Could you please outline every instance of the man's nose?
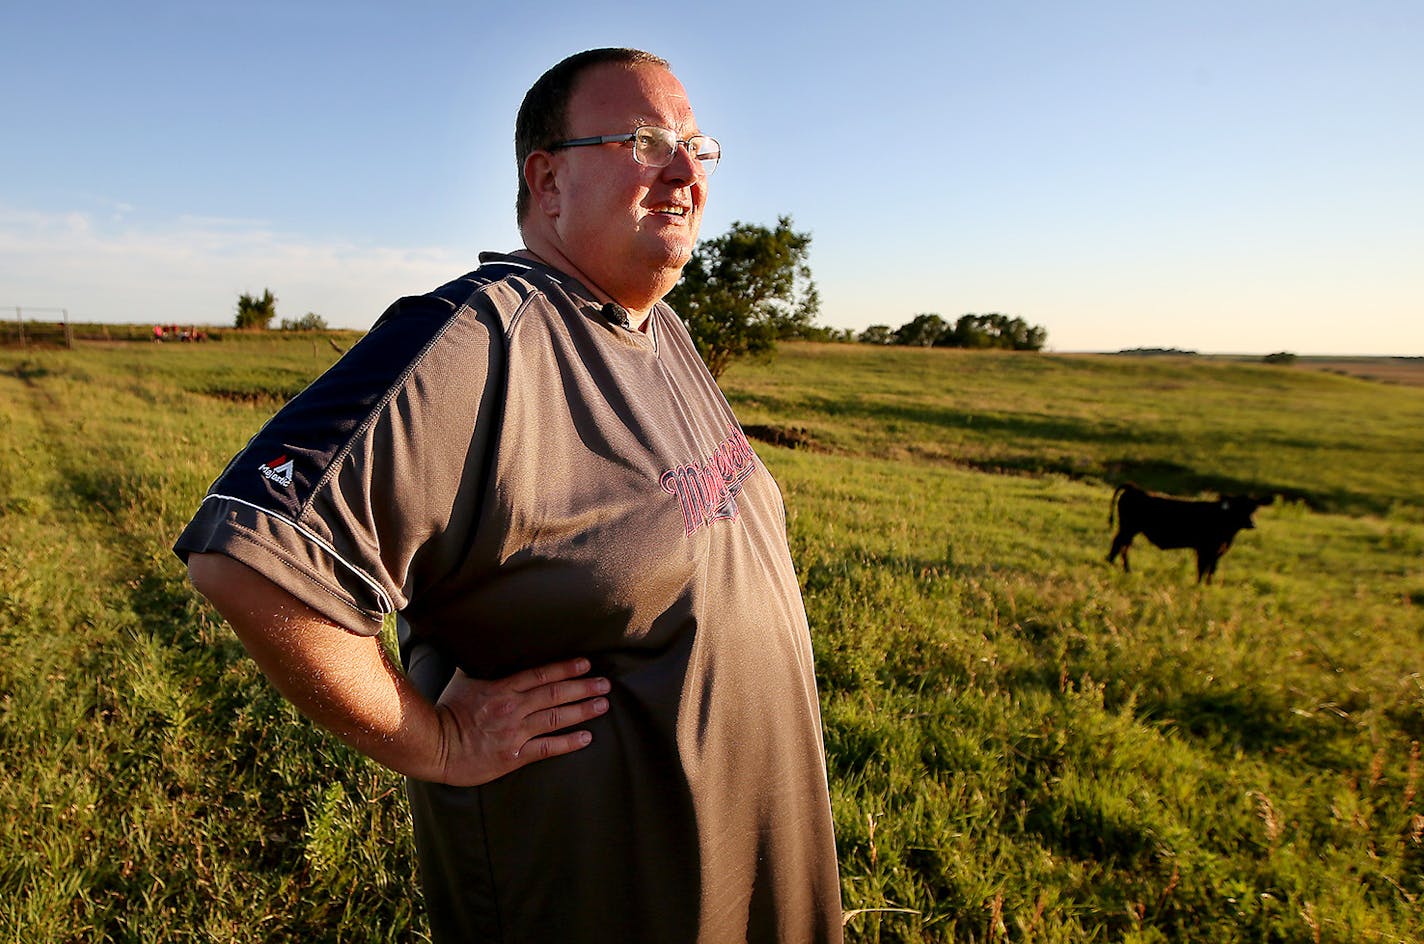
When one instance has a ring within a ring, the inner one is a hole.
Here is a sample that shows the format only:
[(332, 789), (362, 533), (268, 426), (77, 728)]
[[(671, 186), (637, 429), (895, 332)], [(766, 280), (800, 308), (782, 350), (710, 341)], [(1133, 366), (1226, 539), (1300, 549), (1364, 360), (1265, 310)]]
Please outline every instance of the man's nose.
[(692, 155), (688, 146), (679, 141), (675, 146), (672, 161), (663, 169), (664, 177), (670, 181), (687, 181), (705, 176), (701, 163)]

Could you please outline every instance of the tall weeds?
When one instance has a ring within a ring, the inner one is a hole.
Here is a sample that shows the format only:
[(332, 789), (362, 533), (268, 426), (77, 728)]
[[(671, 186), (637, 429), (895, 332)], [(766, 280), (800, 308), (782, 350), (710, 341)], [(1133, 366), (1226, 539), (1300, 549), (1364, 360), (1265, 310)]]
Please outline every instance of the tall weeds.
[[(787, 345), (773, 365), (735, 365), (723, 380), (744, 423), (797, 429), (799, 449), (757, 446), (786, 493), (790, 533), (814, 633), (850, 940), (860, 942), (1414, 941), (1424, 939), (1424, 764), (1424, 501), (1416, 486), (1424, 476), (1424, 391), (1272, 367)], [(23, 941), (369, 941), (424, 938), (400, 781), (313, 730), (269, 689), (214, 613), (192, 593), (168, 548), (212, 477), (269, 412), (335, 355), (298, 341), (0, 353), (0, 939)], [(1130, 575), (1106, 565), (1108, 494), (1129, 473), (1145, 486), (1191, 494), (1219, 487), (1281, 494), (1223, 559), (1215, 587), (1197, 587), (1187, 555), (1141, 547)]]

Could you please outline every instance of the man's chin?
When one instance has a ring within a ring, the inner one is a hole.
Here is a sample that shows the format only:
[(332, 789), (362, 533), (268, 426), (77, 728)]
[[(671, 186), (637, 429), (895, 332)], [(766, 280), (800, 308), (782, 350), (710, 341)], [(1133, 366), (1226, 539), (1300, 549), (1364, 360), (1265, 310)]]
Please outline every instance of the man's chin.
[(680, 271), (690, 259), (692, 251), (692, 243), (677, 241), (663, 241), (648, 256), (648, 261), (658, 268), (674, 268)]

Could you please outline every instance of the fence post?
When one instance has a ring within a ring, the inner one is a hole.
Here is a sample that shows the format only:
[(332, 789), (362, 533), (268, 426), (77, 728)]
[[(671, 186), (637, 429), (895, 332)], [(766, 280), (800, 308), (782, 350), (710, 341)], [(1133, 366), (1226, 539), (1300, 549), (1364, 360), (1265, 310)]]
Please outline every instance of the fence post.
[(16, 312), (18, 331), (21, 349), (23, 349), (27, 347), (23, 323), (21, 306), (16, 306)]
[(61, 309), (63, 317), (66, 348), (72, 351), (73, 347), (73, 340), (72, 329), (68, 319), (67, 308)]

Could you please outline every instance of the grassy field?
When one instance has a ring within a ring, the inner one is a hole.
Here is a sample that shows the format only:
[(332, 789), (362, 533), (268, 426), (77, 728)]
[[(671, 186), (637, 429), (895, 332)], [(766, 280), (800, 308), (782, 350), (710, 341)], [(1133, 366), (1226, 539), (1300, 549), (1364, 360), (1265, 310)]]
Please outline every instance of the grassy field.
[[(1028, 355), (788, 344), (771, 363), (734, 365), (723, 383), (744, 424), (792, 432), (802, 448), (757, 447), (782, 485), (815, 639), (851, 942), (1424, 941), (1424, 489), (1424, 389), (1316, 369), (1194, 359)], [(399, 780), (311, 729), (274, 695), (209, 608), (191, 593), (168, 547), (220, 467), (272, 410), (337, 355), (329, 344), (296, 337), (192, 345), (80, 344), (73, 350), (0, 351), (0, 940), (12, 941), (406, 941), (426, 938)], [(1139, 546), (1131, 575), (1106, 564), (1109, 494), (1122, 479), (1187, 496), (1219, 489), (1280, 495), (1222, 561), (1214, 587), (1197, 587), (1189, 554)]]

